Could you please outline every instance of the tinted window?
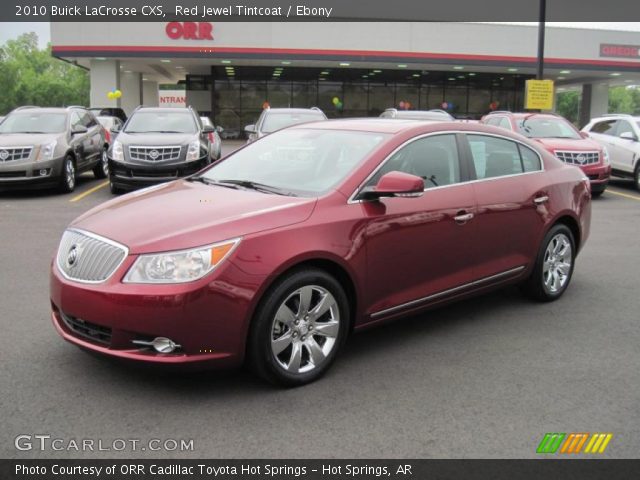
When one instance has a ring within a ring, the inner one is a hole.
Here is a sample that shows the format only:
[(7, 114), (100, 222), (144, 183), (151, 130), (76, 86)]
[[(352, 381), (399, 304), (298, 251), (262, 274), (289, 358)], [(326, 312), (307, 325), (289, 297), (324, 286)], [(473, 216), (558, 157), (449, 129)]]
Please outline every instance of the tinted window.
[(509, 130), (512, 130), (510, 121), (505, 117), (502, 117), (499, 122), (498, 126)]
[(274, 133), (237, 151), (204, 173), (204, 177), (213, 180), (245, 180), (270, 186), (300, 195), (315, 196), (327, 191), (346, 178), (349, 173), (357, 165), (389, 135), (365, 132), (297, 128)]
[(82, 124), (81, 118), (78, 112), (74, 111), (71, 115), (71, 126), (72, 128), (79, 125), (83, 125)]
[(66, 128), (66, 113), (37, 113), (33, 112), (29, 113), (24, 113), (14, 113), (5, 118), (0, 125), (0, 133), (57, 133), (64, 132)]
[(393, 171), (400, 171), (421, 177), (424, 181), (426, 189), (460, 182), (460, 176), (458, 154), (455, 136), (450, 134), (425, 137), (412, 142), (394, 153), (370, 181), (368, 185), (375, 185), (384, 174)]
[(555, 118), (533, 115), (523, 119), (518, 122), (519, 132), (530, 138), (562, 138), (579, 139), (581, 138), (577, 130), (568, 122), (561, 118)]
[(83, 125), (89, 129), (97, 125), (97, 123), (93, 116), (93, 115), (88, 112), (79, 112), (81, 120), (82, 125)]
[(597, 122), (591, 127), (590, 132), (608, 135), (614, 135), (619, 120), (607, 120), (605, 121)]
[(196, 125), (192, 114), (188, 112), (155, 112), (148, 111), (146, 112), (137, 112), (130, 118), (126, 128), (126, 133), (196, 133)]
[(289, 126), (308, 122), (324, 120), (324, 115), (319, 112), (284, 113), (269, 112), (265, 117), (261, 127), (261, 130), (266, 133), (270, 133)]
[(522, 165), (524, 172), (528, 172), (537, 171), (541, 170), (541, 161), (539, 155), (535, 152), (529, 148), (522, 145), (523, 144), (518, 144), (518, 147), (521, 158)]
[(489, 125), (496, 126), (498, 126), (500, 122), (501, 118), (499, 117), (492, 117), (488, 119), (486, 123)]
[(624, 120), (620, 120), (619, 123), (616, 133), (617, 136), (621, 136), (624, 133), (629, 133), (635, 136), (635, 133), (632, 126), (629, 122)]
[[(536, 154), (523, 147), (520, 151), (517, 143), (509, 140), (493, 137), (477, 135), (468, 135), (467, 138), (471, 149), (473, 161), (478, 179), (493, 178), (503, 176), (516, 174), (539, 169), (539, 160), (533, 158), (530, 154)], [(527, 167), (524, 166), (524, 158), (526, 158)], [(524, 155), (522, 159), (520, 153), (522, 151)]]

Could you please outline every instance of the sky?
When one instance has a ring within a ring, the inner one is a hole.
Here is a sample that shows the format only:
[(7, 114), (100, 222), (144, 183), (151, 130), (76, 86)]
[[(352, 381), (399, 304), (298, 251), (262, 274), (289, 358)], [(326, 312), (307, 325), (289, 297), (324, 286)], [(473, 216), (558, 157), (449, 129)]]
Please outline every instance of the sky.
[[(0, 45), (4, 44), (7, 40), (15, 38), (23, 33), (32, 31), (37, 33), (40, 41), (40, 45), (43, 46), (50, 40), (50, 30), (48, 22), (0, 22)], [(559, 26), (579, 28), (609, 29), (616, 30), (624, 30), (640, 32), (640, 22), (546, 22), (550, 26)], [(536, 25), (536, 22), (501, 22), (506, 23), (529, 25)]]

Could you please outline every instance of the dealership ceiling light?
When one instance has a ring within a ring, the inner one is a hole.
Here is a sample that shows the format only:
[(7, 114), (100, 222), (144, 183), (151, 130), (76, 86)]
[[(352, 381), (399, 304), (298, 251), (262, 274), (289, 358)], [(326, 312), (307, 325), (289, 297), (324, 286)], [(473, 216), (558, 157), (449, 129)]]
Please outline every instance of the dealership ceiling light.
[(292, 63), (289, 61), (282, 61), (281, 64), (284, 65), (289, 65)]
[(472, 72), (467, 74), (470, 76), (474, 76), (477, 74)]
[(95, 57), (95, 60), (101, 61), (105, 61), (106, 59), (106, 57)]
[(518, 68), (508, 68), (507, 71), (510, 72), (517, 72), (518, 70)]
[(617, 72), (612, 72), (614, 73), (610, 73), (609, 75), (615, 77), (621, 76), (621, 73)]
[(569, 74), (572, 72), (569, 70), (561, 70), (559, 73), (564, 75)]
[(233, 63), (229, 60), (221, 60), (221, 63), (224, 64), (230, 64)]
[(454, 81), (457, 79), (454, 77), (449, 77), (448, 80), (450, 81)]
[(321, 71), (320, 74), (323, 75), (327, 75), (331, 72), (327, 71)]
[(464, 67), (462, 66), (453, 66), (453, 69), (456, 70), (464, 70)]
[(562, 76), (557, 77), (558, 80), (563, 80), (567, 78), (563, 76)]
[(382, 73), (382, 70), (377, 69), (372, 71), (375, 73)]
[(407, 68), (407, 65), (405, 64), (398, 64), (397, 67), (400, 68)]
[(339, 66), (350, 66), (350, 63), (346, 62), (341, 62), (340, 61)]
[(416, 73), (411, 76), (415, 77), (417, 77), (415, 78), (422, 76), (418, 73)]
[(171, 63), (171, 60), (169, 59), (161, 59), (161, 61), (160, 59), (161, 63)]

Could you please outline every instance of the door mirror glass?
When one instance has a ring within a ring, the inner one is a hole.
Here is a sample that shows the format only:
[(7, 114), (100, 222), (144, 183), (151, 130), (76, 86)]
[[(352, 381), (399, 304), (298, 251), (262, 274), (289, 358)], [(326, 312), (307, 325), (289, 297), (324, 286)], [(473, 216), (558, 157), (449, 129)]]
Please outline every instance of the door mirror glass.
[(121, 127), (120, 126), (120, 125), (115, 124), (111, 127), (110, 131), (112, 134), (116, 134), (119, 133)]
[(392, 171), (382, 176), (374, 187), (366, 187), (361, 193), (360, 198), (367, 200), (374, 200), (383, 197), (416, 197), (421, 196), (424, 192), (424, 182), (422, 178), (415, 175), (397, 171)]
[(215, 129), (210, 125), (204, 125), (203, 128), (203, 133), (207, 134), (212, 133), (214, 133)]
[(79, 124), (72, 126), (72, 131), (70, 132), (74, 135), (79, 134), (84, 134), (88, 132), (88, 130), (86, 126)]
[(218, 133), (222, 133), (224, 130), (224, 128), (218, 125), (218, 126), (215, 127), (215, 129)]
[(581, 131), (580, 134), (581, 137), (585, 139), (589, 138), (589, 133), (584, 131)]

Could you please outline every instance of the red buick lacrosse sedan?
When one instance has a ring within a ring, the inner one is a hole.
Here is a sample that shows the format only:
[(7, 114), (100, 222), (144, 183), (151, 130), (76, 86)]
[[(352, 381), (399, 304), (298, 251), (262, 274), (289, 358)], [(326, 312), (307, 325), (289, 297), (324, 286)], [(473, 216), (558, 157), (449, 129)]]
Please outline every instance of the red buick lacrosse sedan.
[(263, 378), (285, 385), (300, 385), (316, 379), (328, 369), (352, 331), (492, 289), (518, 283), (530, 297), (543, 301), (559, 299), (570, 283), (577, 255), (589, 235), (591, 210), (589, 181), (578, 168), (564, 164), (525, 137), (486, 125), (405, 120), (364, 119), (327, 121), (288, 128), (262, 138), (191, 177), (125, 195), (97, 207), (78, 218), (65, 231), (51, 269), (52, 320), (59, 334), (73, 344), (109, 356), (149, 363), (231, 367), (246, 361)]

